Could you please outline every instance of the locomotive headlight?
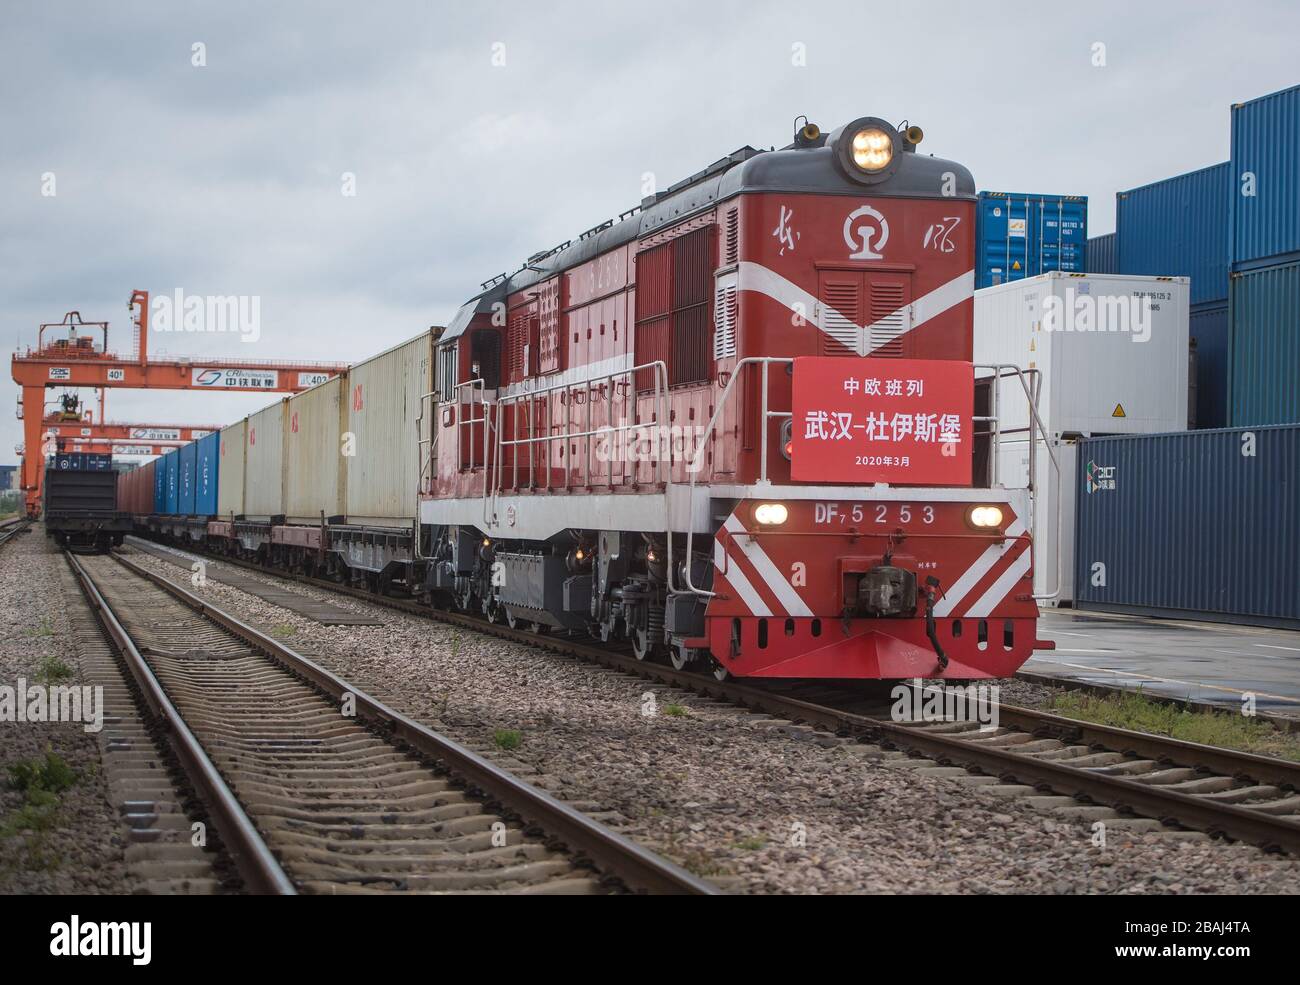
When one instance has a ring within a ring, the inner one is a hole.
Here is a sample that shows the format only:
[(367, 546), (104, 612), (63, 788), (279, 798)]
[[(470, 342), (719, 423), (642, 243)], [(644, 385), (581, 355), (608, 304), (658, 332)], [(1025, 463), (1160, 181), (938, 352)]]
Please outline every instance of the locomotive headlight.
[(971, 526), (982, 529), (990, 529), (1000, 527), (1003, 521), (1003, 512), (998, 506), (988, 505), (972, 507), (967, 514), (967, 519)]
[(854, 163), (864, 171), (875, 172), (887, 167), (893, 158), (894, 142), (891, 135), (876, 127), (870, 127), (856, 132), (852, 138), (851, 151)]
[(753, 516), (757, 523), (770, 526), (784, 524), (788, 518), (788, 508), (782, 503), (762, 503), (755, 508)]

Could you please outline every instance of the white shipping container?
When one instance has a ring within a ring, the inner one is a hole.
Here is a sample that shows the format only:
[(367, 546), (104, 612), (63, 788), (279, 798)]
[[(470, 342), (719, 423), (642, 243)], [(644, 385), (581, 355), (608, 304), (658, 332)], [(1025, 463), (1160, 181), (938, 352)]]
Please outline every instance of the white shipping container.
[(244, 514), (244, 493), (247, 419), (223, 428), (220, 433), (220, 460), (218, 468), (218, 513), (225, 517)]
[[(1078, 469), (1077, 442), (1057, 439), (1046, 442), (1039, 438), (1037, 443), (1033, 530), (1034, 595), (1044, 595), (1060, 586), (1056, 598), (1041, 602), (1045, 607), (1072, 603), (1074, 592), (1074, 538)], [(1027, 488), (1029, 476), (1029, 441), (1003, 441), (999, 446), (997, 483), (1008, 488)], [(1059, 475), (1047, 450), (1049, 445), (1059, 467)]]
[[(1188, 429), (1189, 282), (1187, 277), (1151, 277), (1053, 272), (974, 292), (974, 360), (976, 364), (1008, 364), (1040, 370), (1039, 413), (1049, 436), (1170, 432)], [(1029, 410), (1019, 381), (1012, 377), (1000, 383), (998, 414), (1004, 435), (1016, 431), (1028, 438)]]
[(247, 430), (245, 477), (245, 514), (251, 517), (267, 517), (284, 514), (284, 453), (285, 439), (284, 428), (285, 416), (284, 409), (288, 402), (286, 398), (246, 418)]
[(346, 374), (290, 397), (285, 409), (288, 416), (285, 438), (285, 492), (284, 511), (289, 522), (318, 523), (323, 510), (325, 517), (343, 516), (347, 511), (344, 499), (348, 459), (342, 454), (341, 435), (344, 411), (342, 402), (346, 387)]
[(348, 380), (346, 430), (353, 435), (355, 453), (347, 462), (346, 499), (348, 522), (384, 526), (408, 526), (417, 514), (419, 468), (417, 460), (418, 428), (422, 396), (432, 390), (432, 332), (426, 331), (415, 338), (350, 368)]

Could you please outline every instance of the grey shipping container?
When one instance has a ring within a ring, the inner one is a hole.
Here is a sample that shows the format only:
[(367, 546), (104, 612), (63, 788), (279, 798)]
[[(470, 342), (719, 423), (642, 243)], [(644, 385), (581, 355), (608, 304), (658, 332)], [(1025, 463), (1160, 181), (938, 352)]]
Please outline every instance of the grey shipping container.
[(1087, 273), (1119, 273), (1118, 262), (1118, 245), (1116, 232), (1090, 238), (1087, 242)]
[(1118, 272), (1126, 274), (1188, 276), (1191, 281), (1191, 304), (1226, 300), (1228, 292), (1228, 241), (1229, 201), (1232, 184), (1228, 162), (1117, 193)]
[(1298, 258), (1300, 254), (1300, 85), (1249, 101), (1231, 107), (1231, 158), (1233, 190), (1231, 200), (1232, 260), (1237, 271), (1253, 265)]
[(1235, 427), (1254, 426), (1300, 422), (1300, 262), (1291, 262), (1232, 274), (1230, 301), (1231, 341), (1230, 376), (1230, 423)]
[(1078, 608), (1194, 619), (1300, 628), (1300, 583), (1296, 564), (1300, 553), (1300, 425), (1083, 439), (1079, 444), (1075, 558), (1075, 601)]
[(1197, 305), (1190, 308), (1189, 335), (1195, 347), (1195, 407), (1194, 427), (1201, 429), (1223, 428), (1228, 425), (1227, 408), (1229, 377), (1230, 348), (1228, 304), (1224, 301)]

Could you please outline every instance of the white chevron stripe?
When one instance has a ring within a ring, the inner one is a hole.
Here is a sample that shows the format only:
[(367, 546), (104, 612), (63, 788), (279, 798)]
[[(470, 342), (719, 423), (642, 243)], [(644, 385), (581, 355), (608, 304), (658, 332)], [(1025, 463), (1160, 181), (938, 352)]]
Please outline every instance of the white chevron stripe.
[(724, 527), (732, 536), (732, 542), (738, 546), (760, 577), (777, 598), (789, 616), (812, 617), (812, 611), (762, 548), (746, 531), (742, 522), (733, 514), (724, 522)]
[(1025, 531), (1024, 521), (1018, 518), (1005, 531), (1007, 538), (999, 543), (990, 545), (980, 557), (951, 586), (943, 588), (944, 596), (935, 606), (935, 615), (941, 617), (950, 615), (954, 609), (975, 586), (1013, 546), (1016, 539)]
[[(856, 352), (865, 356), (878, 347), (868, 348), (872, 326), (857, 325), (827, 304), (779, 274), (760, 264), (743, 260), (739, 265), (738, 276), (739, 290), (762, 293), (807, 318), (820, 305), (824, 311), (831, 312), (844, 323), (853, 326), (859, 336)], [(911, 302), (911, 322), (909, 332), (972, 296), (974, 291), (974, 270), (966, 272)], [(905, 305), (873, 325), (894, 324), (893, 319), (909, 306)], [(821, 323), (825, 319), (818, 319), (818, 330), (826, 331)]]
[(969, 608), (965, 615), (969, 617), (981, 618), (987, 616), (998, 603), (1002, 601), (1018, 580), (1030, 569), (1031, 551), (1026, 549), (992, 585), (984, 595)]
[(728, 581), (754, 616), (770, 617), (772, 612), (736, 563), (726, 564), (725, 551), (721, 543), (715, 540), (715, 567)]

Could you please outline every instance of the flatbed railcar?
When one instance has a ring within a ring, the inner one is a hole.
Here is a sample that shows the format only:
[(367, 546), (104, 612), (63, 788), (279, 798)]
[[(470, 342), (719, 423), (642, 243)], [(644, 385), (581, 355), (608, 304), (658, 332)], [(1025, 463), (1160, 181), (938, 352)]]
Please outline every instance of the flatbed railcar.
[[(973, 366), (974, 181), (963, 165), (916, 153), (920, 129), (863, 116), (827, 135), (809, 122), (780, 150), (741, 149), (577, 238), (529, 257), (517, 272), (489, 279), (448, 323), (378, 357), (395, 361), (378, 379), (359, 368), (223, 430), (217, 514), (145, 521), (161, 536), (201, 538), (208, 549), (412, 596), (530, 628), (629, 643), (636, 656), (710, 668), (720, 677), (969, 679), (1006, 676), (1039, 647), (1031, 539), (1032, 493), (996, 482), (999, 409), (1015, 398), (1036, 404), (1034, 374), (1012, 366)], [(392, 505), (357, 506), (375, 485), (396, 483)], [(915, 413), (885, 415), (890, 400), (916, 397)], [(891, 439), (897, 454), (876, 454)]]

